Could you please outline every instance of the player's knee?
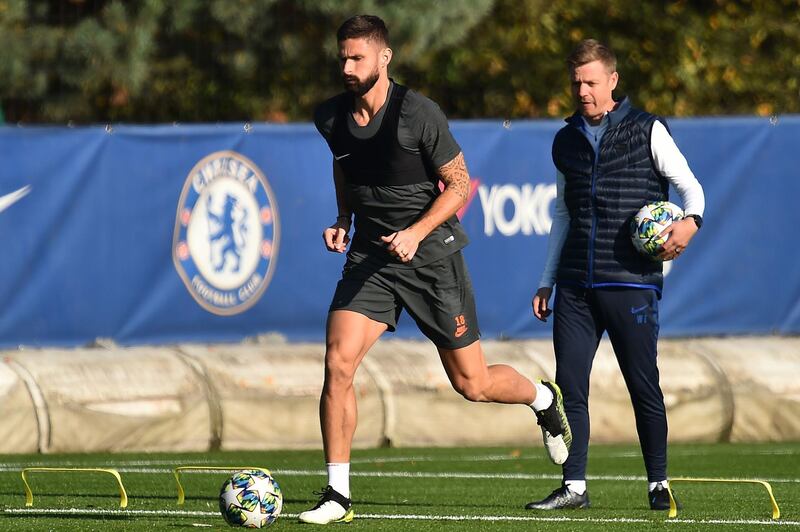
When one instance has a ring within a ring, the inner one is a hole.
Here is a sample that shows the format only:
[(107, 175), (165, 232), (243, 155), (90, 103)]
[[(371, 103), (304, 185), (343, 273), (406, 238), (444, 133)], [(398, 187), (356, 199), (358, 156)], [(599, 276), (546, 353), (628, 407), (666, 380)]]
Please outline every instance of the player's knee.
[(336, 350), (326, 352), (325, 363), (325, 380), (327, 385), (332, 386), (349, 386), (353, 383), (356, 367), (352, 360), (347, 357), (343, 356)]
[(485, 402), (489, 400), (486, 393), (487, 389), (487, 383), (480, 379), (457, 379), (453, 381), (453, 386), (455, 390), (467, 400), (473, 402)]

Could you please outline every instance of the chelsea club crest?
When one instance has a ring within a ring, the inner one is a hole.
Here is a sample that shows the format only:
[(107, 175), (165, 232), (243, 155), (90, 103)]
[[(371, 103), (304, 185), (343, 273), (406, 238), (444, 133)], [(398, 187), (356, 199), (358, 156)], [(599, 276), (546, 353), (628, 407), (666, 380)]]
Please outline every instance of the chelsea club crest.
[(265, 176), (255, 164), (247, 158), (233, 151), (219, 151), (211, 154), (199, 161), (188, 175), (181, 194), (177, 211), (172, 252), (176, 269), (191, 295), (205, 309), (217, 315), (231, 315), (241, 313), (257, 302), (269, 284), (277, 257), (279, 240), (279, 222), (277, 204)]

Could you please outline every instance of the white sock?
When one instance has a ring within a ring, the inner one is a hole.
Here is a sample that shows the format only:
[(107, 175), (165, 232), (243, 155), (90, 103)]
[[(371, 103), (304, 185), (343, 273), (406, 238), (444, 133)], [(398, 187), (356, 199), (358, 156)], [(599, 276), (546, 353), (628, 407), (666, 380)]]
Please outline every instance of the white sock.
[(652, 491), (656, 489), (659, 485), (664, 488), (666, 489), (668, 486), (668, 481), (666, 480), (661, 480), (663, 481), (655, 482), (649, 482), (648, 487), (648, 491)]
[(563, 483), (569, 488), (569, 490), (579, 495), (583, 495), (587, 489), (585, 480), (567, 480)]
[(350, 467), (350, 463), (327, 463), (328, 480), (328, 484), (336, 491), (348, 498), (350, 498), (349, 474)]
[(530, 406), (536, 411), (540, 411), (545, 410), (550, 407), (554, 399), (552, 391), (547, 387), (539, 383), (535, 383), (536, 393), (535, 399)]

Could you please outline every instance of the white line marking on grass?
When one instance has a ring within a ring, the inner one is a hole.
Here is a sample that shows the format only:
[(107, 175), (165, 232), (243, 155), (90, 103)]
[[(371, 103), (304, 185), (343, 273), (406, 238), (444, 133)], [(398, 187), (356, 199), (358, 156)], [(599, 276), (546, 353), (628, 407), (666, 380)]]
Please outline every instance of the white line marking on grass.
[[(364, 458), (351, 460), (350, 464), (374, 464), (412, 462), (446, 462), (517, 461), (544, 461), (544, 455), (516, 456), (510, 454), (496, 455), (478, 455), (457, 457), (445, 456), (413, 456)], [(103, 462), (104, 467), (143, 467), (159, 465), (178, 465), (175, 460), (127, 461), (118, 461), (111, 460)], [(53, 465), (55, 461), (32, 461), (23, 463), (7, 462), (0, 462), (0, 468), (44, 467)], [(221, 466), (229, 464), (230, 460), (225, 461), (200, 459), (190, 461), (196, 465)], [(58, 466), (71, 467), (84, 467), (88, 465), (86, 461), (71, 461), (58, 461)], [(632, 456), (641, 456), (640, 452)]]
[[(85, 467), (98, 462), (88, 462), (83, 460), (79, 461), (73, 461), (69, 460), (63, 461), (50, 461), (34, 461), (21, 463), (9, 462), (0, 463), (2, 467), (40, 467), (52, 466), (57, 463), (59, 466), (70, 467)], [(135, 467), (139, 466), (144, 467), (158, 465), (176, 465), (176, 460), (140, 460), (118, 461), (111, 459), (101, 463), (106, 467), (128, 466)], [(215, 461), (204, 459), (191, 460), (191, 464), (207, 465), (211, 466), (222, 465), (227, 465), (231, 461)]]
[(351, 459), (351, 464), (375, 464), (386, 463), (409, 462), (469, 462), (492, 461), (512, 461), (533, 460), (537, 461), (544, 460), (544, 455), (516, 456), (508, 454), (502, 455), (486, 455), (464, 456), (406, 456), (396, 457)]
[[(425, 478), (446, 479), (450, 478), (471, 479), (525, 480), (561, 480), (562, 476), (558, 474), (508, 473), (479, 473), (461, 472), (377, 471), (350, 471), (351, 477), (403, 478)], [(648, 477), (642, 476), (604, 475), (588, 475), (586, 480), (619, 481), (646, 481)], [(322, 470), (289, 470), (271, 469), (275, 475), (298, 476), (326, 476), (326, 472)], [(781, 483), (800, 483), (800, 479), (794, 478), (774, 478), (772, 479), (760, 479), (768, 482)]]
[[(735, 452), (729, 452), (717, 450), (711, 451), (712, 450), (670, 449), (668, 453), (670, 457), (682, 457), (705, 456), (711, 457), (732, 456), (750, 456), (755, 455), (778, 456), (791, 456), (800, 454), (800, 450), (790, 449), (770, 449), (748, 450), (738, 450)], [(637, 451), (620, 451), (607, 454), (603, 454), (601, 458), (641, 458), (641, 452)]]
[(795, 526), (800, 525), (800, 521), (748, 520), (725, 520), (715, 519), (711, 520), (675, 518), (662, 521), (654, 519), (632, 518), (593, 518), (589, 517), (583, 518), (562, 517), (556, 516), (551, 517), (533, 516), (501, 516), (431, 515), (373, 514), (356, 514), (356, 519), (418, 520), (431, 521), (443, 520), (450, 521), (487, 521), (491, 522), (502, 521), (545, 522), (603, 523), (648, 524), (654, 524), (662, 522), (678, 524), (715, 524), (726, 525), (737, 524), (760, 525), (780, 525)]
[[(800, 521), (761, 520), (683, 519), (682, 518), (665, 520), (636, 518), (599, 518), (583, 517), (579, 518), (555, 516), (551, 517), (535, 516), (470, 515), (384, 514), (357, 514), (355, 519), (394, 520), (425, 521), (471, 521), (494, 522), (510, 521), (527, 522), (560, 522), (593, 523), (654, 524), (663, 522), (677, 524), (756, 525), (799, 526)], [(51, 509), (9, 508), (2, 511), (8, 515), (62, 515), (87, 516), (92, 515), (115, 516), (152, 516), (175, 517), (199, 517), (220, 518), (219, 512), (182, 510), (129, 510), (83, 509)], [(297, 518), (299, 514), (287, 513), (280, 516), (285, 519)]]
[[(173, 473), (173, 469), (167, 468), (124, 468), (114, 467), (119, 473), (137, 473), (150, 474)], [(30, 467), (35, 467), (28, 464), (23, 465), (13, 466), (0, 465), (0, 472), (20, 472), (23, 468)], [(62, 463), (53, 462), (46, 465), (53, 467), (57, 466), (62, 467)], [(65, 467), (86, 467), (87, 463), (82, 466), (73, 464)], [(109, 464), (94, 464), (98, 467), (109, 467)], [(189, 474), (194, 473), (194, 471), (188, 471), (183, 474)], [(235, 469), (231, 469), (232, 472)]]
[[(351, 460), (351, 464), (364, 464), (418, 462), (433, 462), (440, 461), (444, 462), (517, 461), (544, 461), (544, 455), (539, 453), (531, 454), (527, 453), (516, 455), (512, 453), (458, 456), (422, 455), (383, 457), (356, 458)], [(175, 465), (176, 461), (167, 459), (139, 460), (115, 460), (111, 459), (102, 463), (106, 466), (133, 466)], [(744, 455), (793, 455), (800, 454), (800, 449), (786, 448), (745, 450), (735, 452), (723, 452), (722, 454), (731, 456)], [(712, 452), (698, 449), (676, 449), (670, 451), (670, 456), (709, 456), (720, 455), (719, 451)], [(602, 458), (641, 458), (641, 452), (636, 450), (620, 451), (604, 454)], [(52, 465), (54, 461), (33, 461), (24, 463), (6, 462), (0, 462), (0, 466), (10, 466), (27, 467)], [(228, 464), (231, 460), (213, 460), (198, 458), (190, 462), (194, 464), (214, 466)], [(61, 466), (87, 466), (87, 461), (67, 461), (58, 461)]]
[[(352, 459), (350, 464), (367, 464), (417, 462), (441, 462), (520, 461), (539, 461), (544, 460), (544, 454), (527, 454), (516, 456), (509, 454), (470, 455), (466, 456), (412, 456), (361, 458)], [(159, 465), (180, 465), (174, 460), (163, 459), (145, 460), (111, 460), (103, 462), (103, 467), (143, 467)], [(795, 455), (800, 454), (800, 449), (785, 448), (769, 449), (744, 450), (731, 453), (727, 452), (722, 453), (730, 456), (744, 455)], [(17, 468), (53, 466), (55, 461), (39, 461), (26, 462), (0, 462), (0, 470)], [(710, 456), (719, 455), (719, 452), (689, 449), (675, 449), (669, 451), (670, 456)], [(603, 455), (603, 458), (641, 458), (641, 451), (620, 451)], [(198, 465), (223, 466), (229, 464), (230, 460), (212, 460), (199, 458), (191, 460), (192, 464)], [(59, 466), (70, 467), (84, 467), (92, 465), (86, 461), (65, 460), (56, 462)]]
[[(561, 480), (563, 476), (559, 474), (511, 473), (482, 473), (460, 472), (431, 472), (409, 471), (350, 471), (350, 477), (381, 478), (402, 478), (465, 479), (504, 480)], [(647, 477), (632, 475), (588, 475), (586, 480), (607, 481), (640, 482), (646, 481)], [(310, 470), (278, 469), (270, 468), (271, 472), (277, 476), (326, 476), (327, 472), (323, 470)], [(119, 473), (151, 474), (172, 474), (174, 469), (166, 468), (116, 468)], [(800, 478), (757, 478), (772, 483), (800, 483)], [(22, 469), (18, 466), (0, 465), (0, 472), (17, 472)], [(184, 474), (203, 474), (212, 473), (219, 474), (220, 470), (195, 470), (185, 471)], [(733, 480), (752, 480), (736, 477), (718, 477)], [(231, 468), (232, 472), (236, 468)]]
[(792, 526), (800, 526), (800, 521), (768, 520), (753, 520), (749, 519), (733, 520), (709, 519), (708, 520), (694, 519), (667, 519), (667, 523), (707, 524), (710, 525), (729, 525), (733, 524), (756, 525)]
[(777, 449), (775, 450), (761, 450), (755, 451), (750, 454), (769, 455), (793, 455), (800, 454), (800, 451), (793, 449)]
[[(539, 461), (544, 460), (544, 454), (527, 454), (516, 456), (510, 454), (497, 454), (462, 456), (417, 456), (379, 457), (351, 459), (351, 464), (391, 463), (396, 462), (434, 462), (438, 461), (447, 462), (512, 461)], [(722, 454), (731, 456), (766, 455), (793, 455), (800, 454), (800, 450), (787, 448), (783, 449), (775, 449), (743, 450), (731, 453), (726, 452)], [(684, 449), (670, 449), (669, 456), (713, 456), (720, 455), (719, 451), (712, 452), (704, 450)], [(603, 454), (601, 458), (641, 458), (641, 451), (636, 450), (632, 451), (620, 451)]]
[(67, 515), (84, 516), (93, 515), (126, 516), (165, 516), (188, 517), (220, 517), (220, 512), (183, 510), (120, 510), (89, 508), (84, 509), (72, 508), (64, 509), (44, 508), (40, 509), (30, 508), (5, 508), (4, 513), (12, 515)]
[[(351, 471), (350, 476), (372, 477), (417, 478), (432, 478), (443, 479), (452, 478), (475, 479), (542, 480), (561, 480), (563, 475), (557, 474), (506, 473), (477, 473), (455, 472), (389, 472)], [(646, 481), (648, 477), (642, 476), (602, 475), (588, 475), (586, 480), (621, 481)], [(302, 470), (273, 470), (274, 474), (297, 475), (295, 476), (326, 475), (326, 471)], [(800, 479), (793, 479), (775, 478), (773, 479), (762, 479), (768, 482), (781, 483), (800, 483)], [(737, 480), (743, 480), (735, 477), (725, 477)]]

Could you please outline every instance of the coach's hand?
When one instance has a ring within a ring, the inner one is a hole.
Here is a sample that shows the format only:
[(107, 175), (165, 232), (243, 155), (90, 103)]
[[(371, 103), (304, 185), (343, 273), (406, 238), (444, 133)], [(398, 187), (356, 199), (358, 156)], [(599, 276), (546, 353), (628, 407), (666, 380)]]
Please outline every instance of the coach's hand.
[(537, 291), (532, 300), (532, 307), (534, 316), (541, 321), (546, 322), (548, 317), (552, 313), (552, 309), (549, 306), (549, 302), (552, 292), (552, 288), (544, 287), (540, 287)]
[(322, 236), (326, 247), (330, 252), (344, 253), (350, 241), (349, 232), (351, 222), (349, 218), (339, 217), (333, 225), (325, 229)]
[(662, 231), (661, 235), (670, 234), (669, 238), (663, 246), (663, 250), (658, 256), (659, 259), (667, 261), (677, 258), (687, 246), (689, 242), (697, 232), (698, 228), (693, 219), (688, 218), (670, 224), (667, 228)]
[(387, 244), (387, 248), (391, 254), (397, 257), (401, 262), (406, 263), (410, 262), (413, 258), (419, 246), (420, 239), (411, 228), (396, 232), (386, 236), (381, 236), (381, 239)]

